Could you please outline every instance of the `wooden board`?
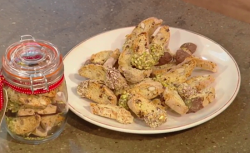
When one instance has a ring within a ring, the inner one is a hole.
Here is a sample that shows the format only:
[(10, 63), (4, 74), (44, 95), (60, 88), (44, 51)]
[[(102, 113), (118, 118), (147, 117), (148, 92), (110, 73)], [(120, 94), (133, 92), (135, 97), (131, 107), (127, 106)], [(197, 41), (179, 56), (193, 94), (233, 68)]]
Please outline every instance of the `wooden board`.
[(223, 14), (242, 21), (250, 23), (250, 0), (184, 0), (182, 1), (188, 2), (201, 7)]

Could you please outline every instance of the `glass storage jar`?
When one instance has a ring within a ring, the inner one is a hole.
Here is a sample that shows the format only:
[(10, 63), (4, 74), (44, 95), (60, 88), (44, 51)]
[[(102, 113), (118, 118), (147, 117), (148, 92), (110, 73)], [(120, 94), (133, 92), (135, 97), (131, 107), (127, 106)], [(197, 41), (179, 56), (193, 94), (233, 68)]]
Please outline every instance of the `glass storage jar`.
[(39, 144), (58, 137), (63, 130), (66, 123), (68, 110), (67, 104), (68, 100), (68, 96), (66, 84), (64, 77), (64, 69), (62, 56), (57, 48), (52, 44), (43, 40), (37, 40), (28, 34), (21, 37), (19, 42), (15, 43), (8, 47), (5, 54), (2, 59), (2, 67), (1, 82), (3, 86), (3, 90), (7, 93), (5, 98), (8, 99), (5, 115), (4, 124), (9, 134), (15, 139), (25, 143), (34, 144)]

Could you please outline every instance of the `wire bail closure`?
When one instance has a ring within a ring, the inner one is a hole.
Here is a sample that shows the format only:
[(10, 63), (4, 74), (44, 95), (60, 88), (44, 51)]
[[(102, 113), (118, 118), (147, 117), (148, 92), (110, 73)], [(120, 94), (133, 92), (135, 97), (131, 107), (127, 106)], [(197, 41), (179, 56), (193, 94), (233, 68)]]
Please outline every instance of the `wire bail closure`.
[(35, 41), (35, 38), (33, 36), (29, 35), (22, 35), (20, 39), (20, 43), (21, 42), (28, 40), (32, 40)]
[[(49, 88), (47, 78), (46, 79), (45, 75), (41, 74), (39, 75), (43, 78), (39, 79), (36, 79), (36, 81), (43, 81), (45, 85), (44, 86), (44, 90), (45, 88), (48, 92)], [(32, 79), (36, 76), (33, 74), (31, 75), (30, 76), (30, 89), (33, 95), (34, 91), (35, 89), (36, 91), (35, 86), (37, 85), (35, 85), (33, 80), (35, 79)], [(37, 84), (40, 85), (42, 84)]]

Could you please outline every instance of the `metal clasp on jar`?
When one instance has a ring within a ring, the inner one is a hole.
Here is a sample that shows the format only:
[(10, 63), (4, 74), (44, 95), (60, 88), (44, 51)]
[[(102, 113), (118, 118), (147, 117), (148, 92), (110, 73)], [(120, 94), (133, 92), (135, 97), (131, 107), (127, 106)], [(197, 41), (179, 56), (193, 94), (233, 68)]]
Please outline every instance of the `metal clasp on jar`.
[[(40, 89), (42, 84), (44, 84), (44, 88), (42, 88), (47, 90), (47, 91), (49, 90), (47, 78), (43, 74), (39, 73), (40, 74), (31, 74), (30, 77), (30, 89), (32, 92), (33, 93), (36, 89)], [(35, 79), (36, 83), (34, 83), (34, 79), (33, 78), (35, 77), (43, 77), (40, 79)]]
[(33, 36), (29, 35), (22, 35), (20, 39), (20, 42), (27, 40), (31, 40), (35, 41), (35, 38)]

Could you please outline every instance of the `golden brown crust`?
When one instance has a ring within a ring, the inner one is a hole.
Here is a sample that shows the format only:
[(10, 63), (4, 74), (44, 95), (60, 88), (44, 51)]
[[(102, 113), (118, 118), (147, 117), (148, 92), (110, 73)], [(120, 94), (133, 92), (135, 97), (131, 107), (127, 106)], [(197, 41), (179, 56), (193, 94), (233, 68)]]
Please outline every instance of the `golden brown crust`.
[(206, 88), (207, 87), (212, 84), (215, 80), (215, 78), (213, 76), (209, 75), (203, 75), (201, 76), (196, 76), (192, 77), (186, 81), (187, 84), (191, 86), (196, 88), (199, 91)]
[(94, 80), (100, 81), (102, 82), (111, 89), (119, 90), (126, 87), (127, 86), (127, 82), (126, 80), (120, 73), (117, 69), (111, 67), (107, 67), (100, 65), (89, 64), (84, 66), (79, 70), (79, 74), (84, 77), (89, 79)]
[(158, 107), (147, 99), (139, 95), (135, 95), (128, 101), (128, 105), (129, 107), (137, 116), (145, 121), (147, 125), (151, 127), (151, 128), (155, 128), (161, 125), (167, 121), (167, 114), (165, 110), (160, 107)]
[(129, 47), (124, 50), (123, 50), (120, 56), (118, 61), (119, 65), (119, 70), (124, 76), (128, 82), (133, 83), (137, 83), (143, 80), (144, 78), (149, 77), (150, 73), (151, 75), (152, 70), (140, 70), (132, 67), (131, 62), (132, 54), (129, 48)]
[(98, 64), (103, 65), (107, 60), (109, 58), (113, 51), (112, 50), (108, 50), (106, 51), (101, 51), (97, 53), (92, 55), (90, 59), (90, 62), (93, 64)]
[(129, 93), (134, 94), (139, 94), (145, 98), (148, 99), (152, 99), (156, 97), (161, 94), (164, 90), (162, 84), (156, 81), (152, 81), (154, 80), (147, 78), (149, 79), (146, 79), (138, 84), (137, 84), (130, 89), (129, 92)]
[(103, 65), (103, 66), (108, 67), (113, 67), (117, 61), (120, 55), (120, 51), (121, 50), (117, 49), (113, 51), (109, 57), (105, 62)]
[(35, 95), (19, 94), (19, 100), (25, 107), (30, 108), (44, 108), (48, 106), (52, 102), (50, 98), (42, 96)]
[(113, 92), (106, 86), (97, 81), (91, 80), (87, 80), (80, 83), (77, 88), (77, 92), (79, 96), (88, 98), (89, 99), (94, 101), (95, 102), (103, 104), (111, 104), (116, 105), (117, 103), (117, 98)]
[(106, 73), (105, 68), (101, 65), (91, 64), (87, 64), (89, 65), (85, 65), (80, 68), (78, 72), (80, 76), (84, 77), (89, 79), (96, 80), (104, 81), (106, 78)]
[(97, 115), (108, 118), (113, 119), (123, 124), (129, 124), (133, 123), (133, 117), (130, 112), (125, 109), (125, 108), (113, 105), (107, 104), (102, 104), (90, 103), (91, 112), (96, 115)]
[(194, 60), (195, 58), (196, 63), (196, 67), (206, 70), (213, 72), (217, 72), (217, 64), (211, 61), (205, 60), (204, 60), (200, 58), (195, 57)]
[(162, 46), (163, 48), (167, 48), (169, 43), (170, 37), (170, 33), (169, 26), (163, 25), (165, 26), (160, 27), (159, 31), (157, 32), (155, 36), (153, 36), (152, 43), (150, 44), (156, 44)]
[(14, 133), (18, 135), (25, 135), (27, 136), (39, 126), (41, 119), (42, 118), (38, 115), (32, 115), (34, 116), (22, 117), (10, 118), (8, 122), (8, 126), (10, 130)]
[(186, 114), (188, 112), (188, 108), (185, 104), (183, 100), (180, 96), (176, 90), (169, 88), (171, 87), (166, 87), (164, 91), (163, 95), (166, 105), (170, 107), (170, 108), (176, 112), (181, 115)]

